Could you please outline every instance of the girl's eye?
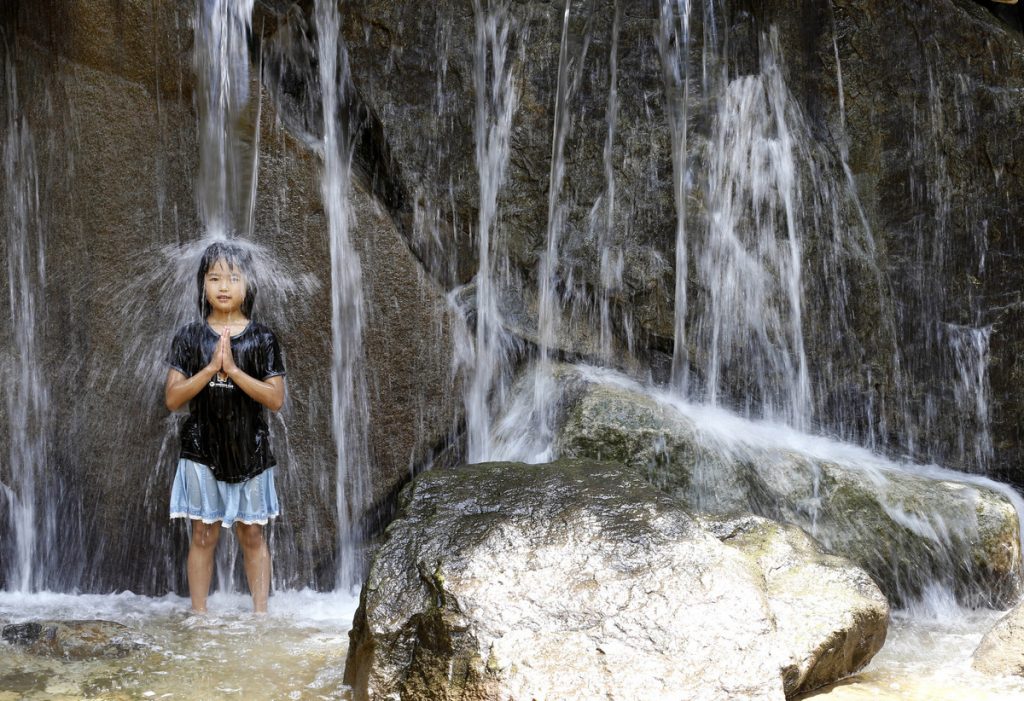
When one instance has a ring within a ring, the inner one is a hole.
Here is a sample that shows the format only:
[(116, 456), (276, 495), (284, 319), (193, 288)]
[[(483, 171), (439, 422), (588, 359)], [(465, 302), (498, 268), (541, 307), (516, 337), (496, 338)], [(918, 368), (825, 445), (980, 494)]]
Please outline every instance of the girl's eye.
[(238, 276), (232, 276), (231, 278), (231, 282), (235, 283), (240, 282), (240, 277)]

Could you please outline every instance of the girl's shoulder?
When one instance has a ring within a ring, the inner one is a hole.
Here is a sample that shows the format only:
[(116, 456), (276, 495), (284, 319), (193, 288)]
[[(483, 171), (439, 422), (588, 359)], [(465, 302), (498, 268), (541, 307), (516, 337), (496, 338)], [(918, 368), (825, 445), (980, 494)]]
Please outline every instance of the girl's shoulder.
[(206, 324), (200, 320), (195, 320), (182, 325), (178, 328), (175, 334), (175, 338), (192, 338), (200, 335), (204, 332)]
[(276, 338), (276, 335), (272, 329), (264, 324), (253, 320), (250, 322), (248, 330), (257, 336), (267, 337), (267, 336)]

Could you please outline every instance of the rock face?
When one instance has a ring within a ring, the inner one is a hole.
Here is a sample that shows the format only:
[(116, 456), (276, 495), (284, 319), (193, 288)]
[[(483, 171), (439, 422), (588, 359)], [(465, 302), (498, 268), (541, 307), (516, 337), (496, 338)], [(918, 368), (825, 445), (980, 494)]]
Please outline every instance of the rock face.
[[(687, 341), (697, 383), (718, 382), (717, 391), (738, 405), (761, 401), (757, 363), (740, 353), (743, 337), (716, 350), (734, 357), (717, 379), (707, 377), (709, 348), (699, 338), (718, 323), (709, 307), (708, 276), (698, 267), (725, 251), (706, 246), (711, 218), (710, 172), (722, 93), (766, 72), (768, 54), (780, 65), (785, 92), (769, 96), (787, 103), (786, 117), (798, 146), (795, 230), (801, 258), (802, 326), (818, 423), (932, 461), (1021, 480), (1019, 383), (1021, 255), (1017, 228), (1022, 206), (1006, 193), (1024, 188), (1021, 147), (1010, 135), (1019, 132), (1024, 58), (1019, 33), (971, 0), (863, 0), (776, 2), (715, 3), (714, 18), (692, 9), (692, 69), (704, 82), (690, 93), (686, 230), (691, 260)], [(622, 255), (622, 282), (610, 293), (617, 335), (635, 337), (642, 350), (671, 350), (674, 323), (675, 206), (672, 199), (670, 116), (658, 47), (658, 4), (601, 2), (571, 5), (565, 37), (574, 79), (567, 103), (572, 119), (565, 154), (564, 226), (560, 234), (563, 299), (594, 326), (604, 252)], [(427, 220), (441, 223), (409, 237), (438, 278), (466, 281), (475, 268), (461, 241), (476, 220), (478, 179), (473, 169), (474, 49), (477, 22), (469, 3), (451, 0), (411, 8), (380, 0), (349, 2), (345, 26), (355, 86), (392, 147), (395, 180)], [(544, 245), (562, 4), (524, 1), (507, 3), (510, 71), (519, 102), (512, 124), (507, 183), (499, 197), (502, 245), (518, 275), (533, 280)], [(608, 138), (612, 45), (616, 45), (618, 106), (610, 146), (616, 201), (607, 226), (608, 189), (603, 146)], [(730, 37), (727, 51), (714, 44), (715, 33)], [(612, 19), (621, 8), (617, 36)], [(729, 77), (715, 86), (719, 70)]]
[(124, 657), (141, 648), (144, 644), (142, 637), (124, 625), (108, 621), (96, 620), (73, 620), (69, 621), (38, 621), (7, 625), (2, 628), (2, 638), (10, 644), (23, 647), (32, 654), (54, 657), (60, 657), (70, 660), (115, 659)]
[(667, 398), (646, 394), (627, 384), (595, 384), (577, 393), (558, 438), (557, 455), (621, 461), (645, 470), (656, 485), (686, 500), (694, 508), (718, 512), (751, 511), (773, 519), (798, 525), (819, 540), (830, 552), (849, 558), (870, 572), (891, 600), (901, 602), (918, 595), (926, 583), (936, 581), (954, 589), (964, 601), (998, 606), (1011, 604), (1019, 593), (1021, 560), (1018, 519), (1012, 503), (992, 486), (955, 481), (956, 473), (912, 474), (862, 451), (844, 459), (816, 456), (812, 445), (809, 451), (752, 435), (765, 429), (738, 421), (715, 432), (701, 429)]
[(984, 637), (973, 655), (973, 666), (980, 671), (995, 675), (1009, 675), (1024, 676), (1024, 605), (1018, 604), (1005, 615)]
[[(713, 205), (710, 187), (719, 106), (739, 87), (768, 113), (787, 116), (797, 147), (796, 247), (802, 275), (784, 290), (768, 268), (770, 297), (800, 296), (800, 344), (785, 331), (771, 340), (791, 366), (805, 353), (814, 424), (975, 471), (992, 471), (1020, 482), (1024, 453), (1022, 257), (1018, 224), (1024, 217), (1024, 142), (1013, 137), (1021, 131), (1024, 59), (1020, 35), (970, 0), (735, 1), (716, 6), (714, 20), (694, 8), (691, 66), (707, 66), (707, 87), (691, 75), (686, 227), (690, 249), (686, 349), (692, 357), (694, 387), (715, 384), (701, 335), (714, 335), (705, 263), (722, 251), (707, 247)], [(154, 308), (159, 291), (146, 277), (165, 246), (200, 238), (195, 180), (199, 169), (191, 4), (181, 2), (13, 0), (0, 8), (5, 58), (18, 76), (18, 105), (35, 137), (49, 261), (41, 339), (54, 419), (45, 491), (59, 501), (66, 529), (49, 553), (53, 588), (162, 590), (182, 586), (182, 530), (168, 530), (162, 514), (175, 438), (159, 398), (166, 321), (151, 313), (135, 319), (124, 308)], [(449, 442), (461, 419), (456, 387), (449, 381), (453, 340), (444, 294), (475, 275), (478, 180), (474, 140), (476, 16), (467, 0), (420, 3), (354, 0), (344, 6), (346, 39), (359, 124), (355, 206), (368, 300), (366, 349), (373, 474), (372, 504), (359, 517), (373, 522), (404, 481)], [(665, 66), (658, 50), (659, 4), (597, 0), (571, 4), (565, 44), (572, 74), (564, 184), (558, 203), (562, 316), (588, 331), (557, 343), (565, 353), (594, 356), (602, 287), (617, 348), (632, 346), (641, 363), (673, 350), (676, 210)], [(314, 152), (318, 87), (271, 74), (273, 34), (293, 17), (299, 35), (281, 36), (311, 65), (312, 1), (263, 0), (251, 44), (254, 66), (266, 57), (262, 117), (254, 101), (238, 126), (237, 160), (246, 172), (236, 190), (247, 197), (254, 146), (259, 143), (253, 236), (298, 275), (312, 275), (323, 283), (305, 308), (277, 310), (290, 353), (290, 404), (277, 429), (287, 509), (277, 540), (280, 584), (332, 585), (335, 534), (330, 427), (327, 249)], [(499, 266), (521, 295), (507, 304), (512, 332), (536, 339), (536, 277), (548, 224), (553, 122), (564, 5), (543, 0), (507, 2), (509, 65), (518, 105), (512, 120), (507, 181), (498, 198)], [(772, 374), (727, 343), (719, 386), (722, 398), (753, 407), (767, 399), (754, 380)], [(0, 317), (0, 363), (19, 353)], [(82, 388), (103, 388), (99, 405), (80, 401)], [(773, 212), (776, 240), (787, 239), (780, 212)], [(119, 489), (124, 481), (140, 488), (126, 504)], [(109, 561), (136, 563), (115, 574), (104, 569)], [(618, 109), (609, 114), (613, 62)], [(139, 551), (170, 554), (156, 565)], [(139, 354), (126, 339), (148, 339)], [(775, 65), (783, 90), (766, 78)], [(16, 481), (0, 464), (0, 483)]]
[[(403, 505), (372, 565), (354, 624), (345, 676), (358, 698), (582, 699), (587, 698), (645, 699), (669, 697), (683, 692), (692, 699), (774, 699), (833, 680), (865, 663), (883, 641), (888, 608), (866, 574), (833, 558), (823, 558), (808, 542), (760, 520), (714, 525), (716, 538), (671, 498), (649, 487), (635, 470), (612, 464), (566, 461), (537, 466), (497, 462), (424, 473), (403, 494)], [(840, 606), (828, 595), (821, 610), (812, 582), (828, 570), (827, 582), (847, 594)], [(808, 612), (813, 623), (794, 624), (797, 607)], [(843, 660), (828, 659), (830, 646)], [(830, 616), (835, 627), (819, 624)]]

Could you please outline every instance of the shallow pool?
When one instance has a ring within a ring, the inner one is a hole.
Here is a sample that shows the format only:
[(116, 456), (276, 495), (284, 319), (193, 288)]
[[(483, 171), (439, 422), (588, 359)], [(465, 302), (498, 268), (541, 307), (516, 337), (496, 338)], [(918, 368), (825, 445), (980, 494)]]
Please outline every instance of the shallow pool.
[(36, 619), (100, 619), (118, 622), (138, 632), (143, 648), (129, 657), (114, 660), (70, 661), (34, 656), (0, 641), (0, 701), (95, 699), (200, 699), (212, 701), (223, 699), (346, 699), (342, 678), (352, 618), (358, 600), (351, 595), (302, 591), (277, 593), (271, 599), (269, 616), (253, 616), (249, 597), (238, 594), (214, 594), (208, 601), (210, 613), (203, 617), (187, 616), (188, 600), (177, 596), (151, 598), (128, 594), (110, 595), (18, 594), (0, 593), (0, 621), (7, 623)]

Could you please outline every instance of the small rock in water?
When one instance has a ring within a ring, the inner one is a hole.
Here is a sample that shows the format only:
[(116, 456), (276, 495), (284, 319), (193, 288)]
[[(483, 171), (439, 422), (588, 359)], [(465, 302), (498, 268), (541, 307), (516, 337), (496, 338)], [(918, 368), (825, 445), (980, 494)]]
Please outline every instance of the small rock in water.
[(5, 625), (2, 631), (2, 635), (4, 640), (11, 644), (18, 645), (27, 645), (33, 643), (41, 637), (42, 633), (42, 627), (39, 623), (33, 622)]
[(988, 674), (1024, 676), (1024, 603), (1020, 603), (1003, 617), (983, 638), (973, 655), (973, 665), (975, 669)]
[(76, 660), (121, 658), (142, 647), (143, 643), (138, 633), (119, 623), (100, 620), (73, 620), (69, 621), (34, 621), (4, 626), (2, 630), (2, 638), (9, 643), (23, 648), (32, 654)]

